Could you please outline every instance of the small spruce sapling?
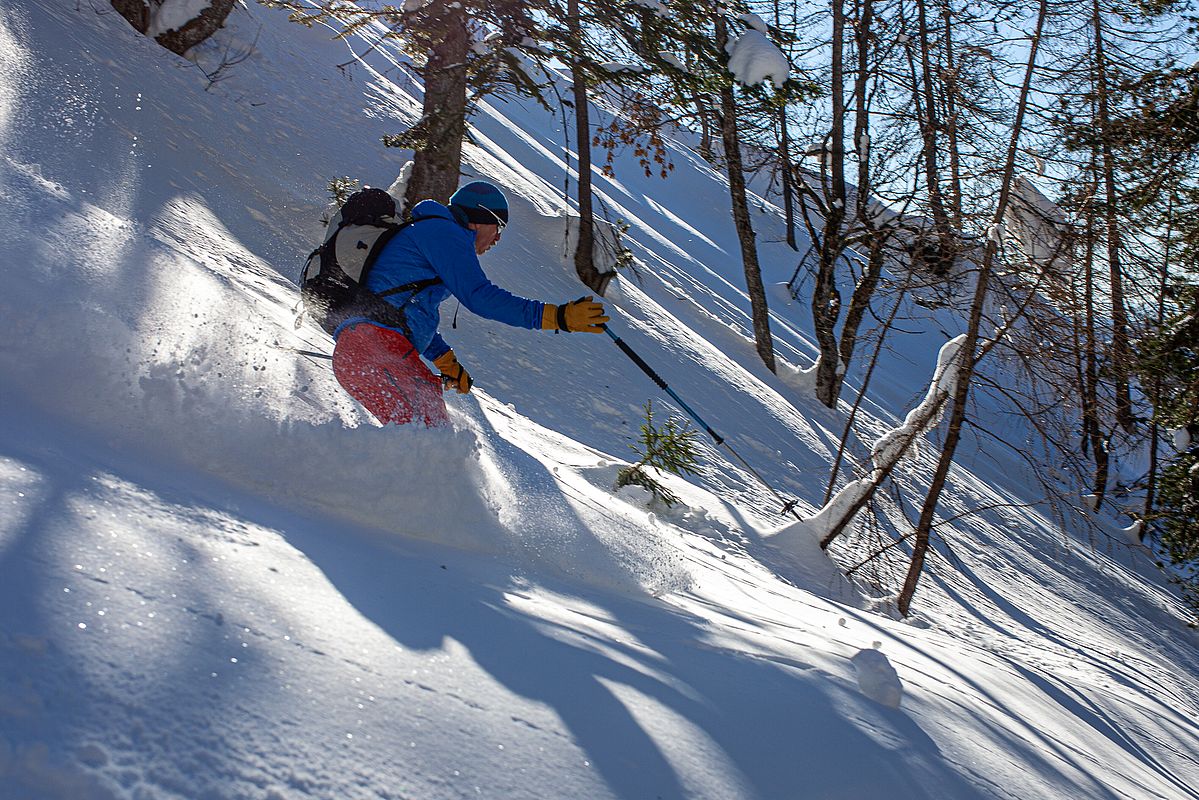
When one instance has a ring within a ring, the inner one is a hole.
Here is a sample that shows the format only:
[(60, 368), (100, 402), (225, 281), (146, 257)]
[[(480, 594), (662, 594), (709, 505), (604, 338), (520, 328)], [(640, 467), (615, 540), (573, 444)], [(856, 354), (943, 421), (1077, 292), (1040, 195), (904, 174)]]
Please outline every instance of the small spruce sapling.
[[(327, 186), (331, 199), (335, 206), (332, 210), (332, 214), (336, 214), (338, 210), (359, 187), (361, 181), (347, 177), (335, 177), (329, 181)], [(328, 224), (332, 216), (327, 212), (322, 219), (322, 224)]]
[(344, 204), (353, 193), (359, 188), (360, 182), (358, 179), (354, 179), (347, 177), (338, 177), (331, 180), (328, 185), (328, 190), (332, 198), (339, 206)]
[(641, 433), (638, 441), (640, 445), (628, 445), (640, 458), (637, 462), (620, 470), (617, 476), (616, 489), (633, 484), (649, 490), (655, 500), (660, 500), (669, 507), (678, 502), (679, 498), (645, 471), (646, 466), (677, 475), (697, 474), (698, 457), (696, 442), (699, 434), (686, 423), (672, 416), (660, 428), (654, 424), (652, 401), (647, 401), (645, 408), (645, 421), (641, 426)]

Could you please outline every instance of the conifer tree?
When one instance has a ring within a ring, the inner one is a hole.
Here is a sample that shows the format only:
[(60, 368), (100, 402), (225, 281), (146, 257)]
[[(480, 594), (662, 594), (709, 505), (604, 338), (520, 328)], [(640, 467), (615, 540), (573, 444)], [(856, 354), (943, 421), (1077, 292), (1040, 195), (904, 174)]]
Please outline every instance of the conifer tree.
[[(612, 276), (610, 272), (601, 273), (595, 262), (597, 239), (593, 191), (593, 145), (604, 145), (609, 151), (609, 163), (602, 168), (609, 173), (617, 136), (629, 143), (639, 137), (660, 135), (655, 127), (645, 128), (634, 118), (626, 116), (630, 98), (636, 103), (645, 69), (632, 45), (642, 39), (634, 34), (626, 18), (628, 7), (597, 3), (592, 0), (551, 0), (545, 5), (551, 23), (539, 32), (539, 57), (558, 60), (567, 65), (571, 81), (570, 100), (562, 103), (572, 111), (574, 119), (573, 145), (577, 160), (576, 200), (579, 213), (573, 258), (578, 279), (602, 296)], [(592, 123), (591, 105), (597, 91), (607, 101), (614, 101), (616, 110), (608, 132), (600, 133)], [(619, 64), (600, 51), (600, 42), (619, 51), (629, 62)], [(621, 89), (629, 93), (623, 97), (616, 96)], [(615, 247), (618, 242), (604, 242)]]
[(1151, 379), (1156, 387), (1155, 423), (1173, 432), (1174, 455), (1166, 459), (1157, 481), (1156, 507), (1149, 515), (1151, 530), (1173, 568), (1190, 606), (1199, 617), (1199, 284), (1191, 284), (1181, 291), (1180, 310), (1151, 336), (1141, 342), (1140, 373), (1143, 379)]
[[(744, 159), (742, 127), (749, 109), (764, 111), (769, 119), (776, 119), (781, 104), (810, 92), (809, 84), (773, 77), (770, 85), (756, 84), (751, 86), (739, 81), (730, 67), (731, 48), (743, 22), (730, 22), (730, 18), (747, 10), (742, 4), (714, 5), (686, 0), (669, 4), (673, 45), (687, 53), (686, 69), (670, 69), (665, 72), (672, 82), (679, 102), (690, 104), (698, 118), (702, 118), (711, 111), (719, 128), (721, 139), (721, 156), (729, 183), (730, 202), (751, 308), (751, 318), (756, 349), (764, 364), (772, 371), (776, 370), (773, 340), (770, 330), (769, 313), (754, 230), (749, 211), (746, 164)], [(767, 148), (773, 152), (779, 147), (777, 141)]]
[(652, 401), (647, 401), (645, 408), (645, 422), (641, 424), (639, 440), (640, 449), (633, 444), (629, 447), (641, 457), (637, 462), (620, 470), (617, 477), (616, 488), (632, 485), (640, 486), (650, 491), (654, 499), (659, 500), (670, 506), (678, 502), (678, 497), (646, 471), (645, 466), (677, 475), (697, 474), (698, 454), (696, 444), (699, 433), (673, 415), (661, 426), (655, 424)]

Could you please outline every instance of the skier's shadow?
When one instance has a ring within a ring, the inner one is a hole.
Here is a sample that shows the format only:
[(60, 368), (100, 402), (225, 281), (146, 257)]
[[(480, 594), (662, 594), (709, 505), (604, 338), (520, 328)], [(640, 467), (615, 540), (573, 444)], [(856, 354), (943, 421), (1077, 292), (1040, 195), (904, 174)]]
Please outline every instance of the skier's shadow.
[[(452, 639), (467, 649), (475, 663), (511, 692), (552, 709), (614, 796), (632, 798), (679, 798), (696, 796), (809, 797), (866, 797), (886, 786), (893, 796), (983, 796), (941, 759), (937, 746), (904, 712), (876, 706), (799, 661), (735, 652), (711, 643), (708, 622), (645, 595), (558, 578), (533, 565), (537, 586), (578, 600), (578, 607), (603, 618), (620, 635), (597, 635), (591, 620), (566, 609), (547, 619), (520, 598), (535, 592), (513, 577), (523, 566), (458, 558), (452, 551), (434, 550), (420, 558), (398, 556), (384, 547), (345, 548), (307, 525), (287, 533), (356, 609), (408, 650), (437, 651)], [(596, 575), (617, 575), (628, 568), (610, 553), (607, 565), (593, 562), (608, 550), (571, 508), (552, 474), (537, 460), (493, 431), (488, 439), (525, 494), (546, 503), (557, 492), (557, 528), (571, 531)], [(843, 767), (846, 752), (861, 757), (850, 771)], [(833, 703), (851, 708), (869, 704), (872, 710), (849, 713)], [(853, 718), (868, 715), (868, 726)]]

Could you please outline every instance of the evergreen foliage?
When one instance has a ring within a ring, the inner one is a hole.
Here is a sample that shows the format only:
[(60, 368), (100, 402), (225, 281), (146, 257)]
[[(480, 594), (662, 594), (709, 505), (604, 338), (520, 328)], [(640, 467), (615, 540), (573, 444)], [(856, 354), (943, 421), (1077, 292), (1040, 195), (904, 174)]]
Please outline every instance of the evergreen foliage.
[(655, 499), (671, 506), (680, 501), (677, 496), (653, 477), (645, 468), (649, 467), (677, 475), (697, 474), (698, 454), (696, 448), (696, 443), (699, 433), (677, 417), (671, 417), (660, 428), (655, 424), (652, 401), (647, 401), (645, 408), (645, 421), (641, 426), (639, 445), (629, 445), (641, 458), (636, 463), (620, 470), (617, 477), (616, 489), (633, 484), (649, 490)]
[(1167, 462), (1160, 475), (1158, 505), (1151, 519), (1151, 531), (1172, 565), (1187, 602), (1199, 618), (1199, 286), (1189, 286), (1183, 292), (1185, 299), (1182, 312), (1162, 326), (1153, 336), (1141, 342), (1142, 357), (1139, 369), (1144, 380), (1155, 379), (1162, 388), (1156, 413), (1161, 427), (1178, 431), (1179, 452)]
[(339, 207), (345, 204), (350, 195), (359, 188), (360, 182), (361, 181), (347, 177), (336, 177), (331, 179), (327, 187), (330, 194), (331, 198)]

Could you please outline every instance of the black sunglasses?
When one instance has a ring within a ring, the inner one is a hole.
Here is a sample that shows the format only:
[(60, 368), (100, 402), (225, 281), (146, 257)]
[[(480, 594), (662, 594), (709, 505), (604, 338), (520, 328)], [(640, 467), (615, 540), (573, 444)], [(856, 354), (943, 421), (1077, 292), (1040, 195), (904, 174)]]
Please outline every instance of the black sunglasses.
[(478, 207), (483, 209), (494, 217), (499, 229), (499, 233), (503, 231), (507, 223), (502, 219), (491, 209), (479, 203)]

